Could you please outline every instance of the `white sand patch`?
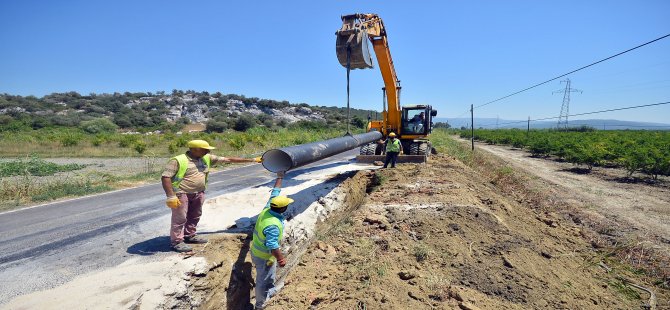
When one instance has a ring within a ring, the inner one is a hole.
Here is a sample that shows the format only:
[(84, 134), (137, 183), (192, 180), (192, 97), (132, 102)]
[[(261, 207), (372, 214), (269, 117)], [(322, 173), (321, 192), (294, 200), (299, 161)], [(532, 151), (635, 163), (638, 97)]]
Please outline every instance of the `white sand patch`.
[(142, 262), (137, 258), (130, 259), (118, 266), (99, 272), (80, 276), (68, 283), (56, 288), (17, 297), (2, 307), (9, 309), (128, 309), (136, 305), (140, 305), (140, 309), (162, 309), (167, 296), (182, 295), (186, 293), (188, 281), (188, 273), (202, 272), (207, 263), (203, 257), (192, 257), (184, 260), (177, 254), (162, 261), (150, 262)]
[[(203, 210), (203, 214), (198, 225), (198, 232), (203, 233), (209, 233), (224, 230), (234, 224), (241, 228), (247, 227), (255, 223), (255, 218), (267, 203), (274, 184), (274, 180), (257, 187), (219, 196), (206, 200)], [(290, 172), (283, 181), (281, 195), (286, 195), (295, 200), (286, 215), (290, 218), (297, 213), (305, 209), (310, 205), (324, 196), (339, 184), (324, 183), (329, 179), (341, 173), (371, 168), (366, 165), (349, 164), (325, 169), (313, 171), (293, 176)]]
[[(202, 274), (208, 272), (210, 263), (201, 257), (193, 257), (186, 259), (176, 254), (158, 261), (151, 261), (152, 258), (136, 257), (112, 268), (79, 276), (64, 285), (51, 289), (20, 296), (3, 305), (3, 309), (126, 309), (134, 307), (141, 309), (160, 309), (171, 308), (176, 299), (187, 294), (188, 280), (191, 274)], [(373, 168), (368, 165), (347, 164), (319, 170), (290, 172), (284, 180), (284, 187), (281, 194), (291, 196), (295, 201), (287, 213), (289, 219), (285, 230), (286, 242), (282, 247), (288, 252), (292, 245), (301, 245), (303, 241), (312, 236), (316, 222), (323, 219), (340, 205), (344, 191), (333, 191), (340, 182), (327, 182), (333, 177), (344, 172)], [(237, 223), (238, 227), (250, 226), (267, 202), (274, 180), (261, 186), (219, 196), (207, 200), (203, 208), (203, 214), (197, 231), (204, 234), (220, 232)]]

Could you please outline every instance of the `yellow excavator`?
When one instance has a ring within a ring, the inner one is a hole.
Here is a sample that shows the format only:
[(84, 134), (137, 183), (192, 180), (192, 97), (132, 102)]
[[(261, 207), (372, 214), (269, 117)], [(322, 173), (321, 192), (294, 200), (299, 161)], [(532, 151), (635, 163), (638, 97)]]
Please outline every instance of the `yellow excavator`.
[[(365, 69), (374, 67), (368, 44), (368, 39), (372, 44), (384, 82), (383, 93), (383, 106), (382, 119), (369, 121), (367, 127), (368, 131), (380, 131), (385, 139), (392, 132), (398, 136), (403, 146), (403, 153), (398, 158), (398, 162), (424, 162), (431, 153), (436, 154), (429, 139), (433, 124), (432, 120), (438, 113), (429, 105), (422, 105), (400, 106), (400, 96), (401, 86), (396, 74), (388, 43), (386, 29), (382, 20), (377, 14), (350, 14), (341, 17), (343, 23), (341, 29), (337, 31), (336, 52), (338, 60), (343, 67), (347, 68), (347, 83), (349, 83), (349, 69)], [(362, 146), (357, 160), (363, 162), (371, 162), (381, 160), (384, 147), (378, 141)]]

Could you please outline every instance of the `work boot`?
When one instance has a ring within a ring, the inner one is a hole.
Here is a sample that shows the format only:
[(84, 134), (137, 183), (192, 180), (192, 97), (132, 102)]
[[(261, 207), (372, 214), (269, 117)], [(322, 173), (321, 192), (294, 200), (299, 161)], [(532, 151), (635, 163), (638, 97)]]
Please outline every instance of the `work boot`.
[(173, 245), (172, 248), (177, 252), (183, 253), (192, 251), (192, 247), (184, 243), (185, 242), (180, 242), (180, 243)]
[(184, 241), (185, 243), (196, 244), (203, 244), (208, 242), (208, 240), (204, 237), (197, 235), (193, 235), (195, 236), (185, 237), (184, 236)]

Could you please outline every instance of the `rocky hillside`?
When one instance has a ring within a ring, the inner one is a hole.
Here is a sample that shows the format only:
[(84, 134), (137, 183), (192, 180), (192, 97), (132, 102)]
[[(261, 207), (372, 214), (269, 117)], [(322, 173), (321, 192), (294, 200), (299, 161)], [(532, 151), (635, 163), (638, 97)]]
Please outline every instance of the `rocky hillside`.
[[(82, 95), (75, 92), (55, 93), (39, 98), (32, 96), (23, 97), (6, 94), (0, 95), (0, 129), (29, 128), (35, 129), (52, 126), (77, 126), (83, 121), (100, 118), (108, 119), (121, 128), (154, 128), (195, 123), (207, 124), (215, 131), (235, 127), (235, 123), (241, 118), (267, 127), (282, 126), (299, 121), (318, 122), (329, 124), (336, 124), (346, 120), (346, 109), (337, 107), (311, 106), (305, 103), (296, 104), (282, 101), (246, 97), (242, 95), (188, 91), (173, 90), (170, 94), (164, 92), (96, 94)], [(353, 118), (352, 123), (359, 124), (371, 114), (374, 118), (375, 111), (352, 109)]]

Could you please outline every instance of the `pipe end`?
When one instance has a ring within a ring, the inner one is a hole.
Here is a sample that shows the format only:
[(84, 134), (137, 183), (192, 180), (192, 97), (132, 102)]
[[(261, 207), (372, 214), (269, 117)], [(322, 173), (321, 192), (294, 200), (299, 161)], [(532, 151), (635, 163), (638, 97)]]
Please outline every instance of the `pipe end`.
[(292, 168), (293, 162), (291, 157), (286, 153), (278, 149), (273, 149), (265, 152), (262, 156), (263, 160), (262, 164), (267, 170), (274, 173), (283, 171), (287, 171)]

